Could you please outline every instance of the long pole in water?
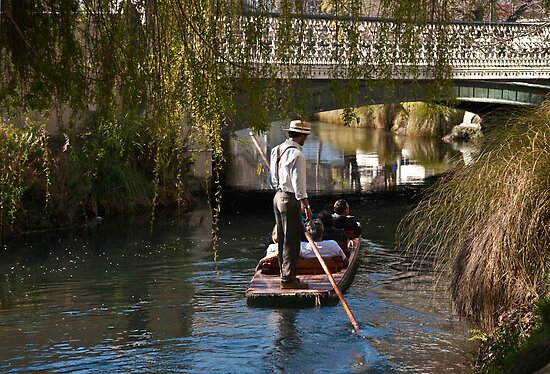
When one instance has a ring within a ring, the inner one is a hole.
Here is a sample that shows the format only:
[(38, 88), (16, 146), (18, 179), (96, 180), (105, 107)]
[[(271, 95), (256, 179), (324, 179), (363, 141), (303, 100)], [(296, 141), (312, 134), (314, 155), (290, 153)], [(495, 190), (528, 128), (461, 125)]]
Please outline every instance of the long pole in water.
[(270, 164), (264, 152), (255, 136), (253, 131), (250, 131), (249, 134), (251, 137), (256, 147), (260, 153), (261, 156), (266, 164), (268, 171), (269, 169), (269, 164)]
[[(309, 233), (305, 230), (305, 234), (308, 241), (313, 249), (315, 254), (327, 276), (341, 303), (353, 326), (356, 333), (360, 332), (359, 331), (359, 326), (349, 307), (335, 281), (327, 266), (320, 253), (313, 239)], [(265, 154), (261, 148), (252, 130), (249, 134), (260, 153), (265, 162), (268, 172), (270, 167)]]
[(341, 303), (353, 326), (356, 333), (360, 332), (359, 331), (359, 326), (355, 318), (343, 296), (342, 292), (339, 289), (334, 279), (321, 255), (311, 235), (306, 230), (305, 233), (307, 239), (321, 265), (327, 276)]

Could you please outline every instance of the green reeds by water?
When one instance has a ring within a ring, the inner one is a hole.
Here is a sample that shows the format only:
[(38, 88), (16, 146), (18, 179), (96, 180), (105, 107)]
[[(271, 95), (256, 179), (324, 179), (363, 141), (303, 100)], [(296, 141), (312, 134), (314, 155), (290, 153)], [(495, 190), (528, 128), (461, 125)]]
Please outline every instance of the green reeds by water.
[[(125, 214), (148, 214), (153, 216), (157, 210), (168, 207), (183, 211), (188, 210), (190, 197), (190, 185), (194, 178), (190, 175), (191, 156), (184, 136), (154, 135), (144, 124), (136, 120), (132, 122), (115, 118), (101, 123), (93, 118), (82, 128), (63, 136), (49, 137), (44, 130), (44, 122), (36, 124), (28, 120), (17, 127), (8, 122), (0, 122), (0, 234), (0, 242), (24, 232), (39, 230), (64, 228), (95, 222), (97, 216), (110, 217)], [(165, 151), (158, 151), (159, 136), (167, 143)], [(154, 158), (163, 157), (160, 163)]]
[(420, 103), (415, 102), (411, 103), (405, 103), (404, 106), (408, 114), (407, 135), (412, 136), (436, 136), (441, 137), (449, 133), (454, 126), (460, 124), (464, 113), (463, 111), (441, 105), (426, 103)]
[(48, 153), (46, 149), (47, 143), (44, 128), (32, 123), (26, 129), (8, 125), (0, 119), (0, 244), (7, 230), (13, 230), (13, 224), (16, 219), (17, 212), (21, 209), (20, 202), (28, 189), (40, 184), (43, 192), (43, 205), (49, 199), (49, 168), (46, 160)]
[(511, 309), (529, 305), (547, 293), (548, 280), (550, 231), (550, 102), (546, 102), (535, 111), (518, 113), (489, 134), (487, 144), (476, 162), (459, 168), (439, 181), (417, 207), (408, 214), (400, 224), (399, 233), (400, 242), (410, 251), (422, 251), (435, 255), (437, 265), (450, 273), (449, 291), (456, 310), (474, 323), (487, 330), (493, 329), (498, 323), (499, 317)]

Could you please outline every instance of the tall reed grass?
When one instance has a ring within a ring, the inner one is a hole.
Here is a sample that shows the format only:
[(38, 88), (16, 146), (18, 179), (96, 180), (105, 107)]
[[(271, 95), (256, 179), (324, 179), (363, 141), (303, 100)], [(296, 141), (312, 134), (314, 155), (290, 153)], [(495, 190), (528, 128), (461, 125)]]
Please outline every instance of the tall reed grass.
[(441, 179), (417, 206), (400, 223), (398, 234), (399, 241), (407, 249), (413, 251), (425, 251), (426, 258), (434, 255), (438, 265), (450, 273), (450, 293), (454, 306), (459, 313), (483, 328), (490, 330), (495, 327), (500, 316), (507, 311), (531, 303), (548, 292), (548, 284), (550, 229), (550, 102), (546, 102), (536, 110), (515, 115), (488, 135), (488, 139), (483, 151), (475, 163), (460, 167), (453, 173)]

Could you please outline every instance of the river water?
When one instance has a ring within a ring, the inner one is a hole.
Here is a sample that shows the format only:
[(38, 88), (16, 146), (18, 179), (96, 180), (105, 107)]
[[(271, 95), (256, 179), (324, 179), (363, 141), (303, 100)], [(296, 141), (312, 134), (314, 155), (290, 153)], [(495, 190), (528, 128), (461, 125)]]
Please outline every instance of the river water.
[[(468, 341), (470, 327), (452, 314), (445, 290), (444, 275), (436, 274), (428, 262), (402, 252), (395, 245), (395, 231), (399, 220), (416, 200), (428, 178), (451, 168), (453, 162), (460, 162), (460, 153), (443, 143), (432, 141), (414, 143), (383, 133), (317, 124), (305, 147), (312, 207), (316, 211), (329, 208), (336, 198), (344, 197), (350, 202), (352, 213), (363, 226), (363, 253), (358, 273), (345, 298), (360, 325), (360, 332), (356, 334), (340, 304), (318, 308), (288, 309), (247, 307), (244, 292), (258, 260), (265, 252), (264, 241), (274, 222), (271, 206), (272, 193), (264, 173), (257, 176), (259, 157), (245, 132), (239, 132), (243, 139), (229, 144), (230, 161), (221, 217), (218, 257), (216, 262), (210, 237), (212, 222), (209, 209), (199, 206), (185, 218), (160, 218), (152, 230), (146, 221), (109, 222), (93, 227), (23, 238), (2, 248), (0, 252), (0, 372), (173, 372), (200, 373), (216, 371), (224, 373), (410, 373), (470, 372), (475, 345)], [(274, 145), (284, 138), (276, 124), (270, 133), (258, 138), (262, 144)]]

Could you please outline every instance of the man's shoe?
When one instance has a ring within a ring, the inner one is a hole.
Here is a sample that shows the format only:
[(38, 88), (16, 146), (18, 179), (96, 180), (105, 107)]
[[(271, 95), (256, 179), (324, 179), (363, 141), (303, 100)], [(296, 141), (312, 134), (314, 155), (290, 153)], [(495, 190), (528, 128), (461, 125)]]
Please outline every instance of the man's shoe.
[(281, 282), (281, 288), (284, 289), (305, 289), (309, 288), (309, 285), (307, 283), (303, 283), (298, 281), (292, 281), (288, 282)]

